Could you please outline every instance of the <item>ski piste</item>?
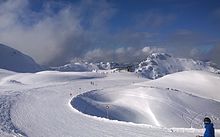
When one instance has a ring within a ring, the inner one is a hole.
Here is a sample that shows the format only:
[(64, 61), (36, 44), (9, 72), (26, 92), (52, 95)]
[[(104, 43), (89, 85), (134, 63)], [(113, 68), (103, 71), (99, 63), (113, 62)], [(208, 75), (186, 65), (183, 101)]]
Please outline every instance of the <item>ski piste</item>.
[(86, 137), (109, 136), (137, 136), (144, 137), (148, 136), (155, 137), (161, 136), (172, 137), (176, 136), (183, 137), (190, 137), (198, 135), (203, 135), (204, 130), (202, 126), (202, 120), (204, 116), (209, 116), (215, 125), (216, 129), (216, 136), (219, 135), (219, 93), (218, 95), (219, 76), (213, 73), (198, 71), (188, 71), (176, 73), (154, 80), (147, 79), (139, 76), (133, 73), (123, 71), (119, 72), (106, 71), (94, 72), (67, 72), (45, 71), (34, 73), (16, 73), (4, 70), (0, 70), (1, 100), (5, 107), (1, 108), (2, 119), (0, 125), (6, 130), (1, 130), (0, 135), (7, 136), (47, 136), (82, 136)]

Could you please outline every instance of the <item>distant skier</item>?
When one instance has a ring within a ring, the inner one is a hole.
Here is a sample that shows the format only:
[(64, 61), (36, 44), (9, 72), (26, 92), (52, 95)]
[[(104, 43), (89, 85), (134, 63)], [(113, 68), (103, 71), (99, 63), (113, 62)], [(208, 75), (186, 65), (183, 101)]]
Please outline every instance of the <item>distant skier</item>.
[(195, 137), (215, 137), (214, 125), (213, 124), (210, 119), (211, 118), (205, 117), (204, 120), (205, 132), (203, 136), (199, 136), (199, 135)]

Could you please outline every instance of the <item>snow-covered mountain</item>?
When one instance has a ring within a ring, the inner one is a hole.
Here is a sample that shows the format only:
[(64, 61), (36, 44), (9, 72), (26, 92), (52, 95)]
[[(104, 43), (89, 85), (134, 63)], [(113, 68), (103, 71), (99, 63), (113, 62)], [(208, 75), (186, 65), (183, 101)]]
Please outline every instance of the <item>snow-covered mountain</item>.
[(85, 61), (81, 60), (77, 60), (79, 61), (70, 62), (70, 63), (63, 66), (55, 67), (51, 67), (50, 70), (54, 70), (64, 72), (88, 72), (100, 70), (107, 70), (118, 69), (116, 68), (121, 69), (125, 69), (129, 66), (133, 66), (131, 67), (134, 68), (134, 65), (132, 64), (124, 63), (108, 62), (89, 63)]
[(72, 72), (70, 71), (75, 72), (88, 72), (100, 69), (95, 65), (95, 64), (82, 61), (78, 61), (76, 62), (72, 62), (63, 66), (56, 67), (52, 67), (49, 69), (63, 72)]
[(26, 55), (15, 49), (14, 49), (2, 44), (0, 44), (0, 68), (9, 70), (17, 72), (33, 72), (40, 71), (41, 69), (41, 67), (30, 57)]
[(80, 72), (104, 70), (111, 70), (115, 69), (120, 70), (122, 69), (131, 71), (132, 72), (134, 71), (144, 77), (151, 79), (156, 79), (165, 76), (165, 75), (183, 71), (195, 70), (199, 70), (206, 71), (214, 73), (220, 73), (220, 70), (216, 68), (214, 64), (210, 62), (206, 62), (197, 60), (182, 58), (177, 58), (165, 53), (152, 53), (152, 54), (148, 56), (145, 60), (139, 63), (135, 62), (133, 64), (129, 63), (106, 62), (91, 63), (81, 60), (74, 61), (70, 63), (63, 66), (56, 67), (52, 67), (51, 70), (53, 70), (65, 72), (69, 72), (71, 71), (76, 72)]
[(119, 68), (121, 69), (126, 68), (130, 66), (134, 68), (136, 64), (136, 63), (131, 64), (129, 63), (124, 63), (110, 62), (105, 62), (107, 63), (103, 62), (99, 62), (101, 63), (95, 63), (100, 70), (109, 70)]
[(149, 56), (148, 56), (146, 60), (142, 61), (139, 65), (139, 66), (136, 70), (136, 72), (141, 74), (142, 75), (147, 78), (154, 79), (156, 79), (163, 76), (177, 72), (192, 70), (199, 70), (211, 72), (215, 73), (219, 73), (220, 71), (213, 66), (210, 62), (197, 61), (197, 60), (182, 58), (176, 58), (168, 54), (164, 53), (154, 53)]

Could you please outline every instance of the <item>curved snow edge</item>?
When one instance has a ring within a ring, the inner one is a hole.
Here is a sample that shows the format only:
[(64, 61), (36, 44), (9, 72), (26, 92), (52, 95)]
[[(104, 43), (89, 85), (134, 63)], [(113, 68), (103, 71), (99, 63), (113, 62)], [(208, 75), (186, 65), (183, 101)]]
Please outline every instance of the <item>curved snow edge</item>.
[(27, 137), (27, 135), (17, 127), (13, 124), (11, 117), (11, 109), (14, 104), (18, 98), (18, 97), (20, 94), (19, 92), (15, 92), (10, 95), (1, 95), (0, 98), (0, 114), (1, 112), (0, 119), (1, 131), (11, 134), (12, 134), (19, 137)]

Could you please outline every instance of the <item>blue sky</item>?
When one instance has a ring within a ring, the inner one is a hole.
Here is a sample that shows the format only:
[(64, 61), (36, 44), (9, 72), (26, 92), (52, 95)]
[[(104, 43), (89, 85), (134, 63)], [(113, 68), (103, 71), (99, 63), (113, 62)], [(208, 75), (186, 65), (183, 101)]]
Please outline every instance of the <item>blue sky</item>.
[[(33, 57), (38, 63), (46, 65), (57, 65), (64, 64), (75, 58), (82, 58), (89, 61), (106, 61), (131, 62), (144, 59), (148, 55), (153, 52), (167, 52), (180, 57), (187, 57), (204, 60), (211, 60), (220, 64), (219, 58), (220, 46), (220, 0), (51, 0), (47, 1), (41, 0), (9, 0), (0, 2), (0, 19), (4, 20), (0, 25), (0, 42), (17, 49)], [(45, 51), (41, 49), (49, 49)]]

